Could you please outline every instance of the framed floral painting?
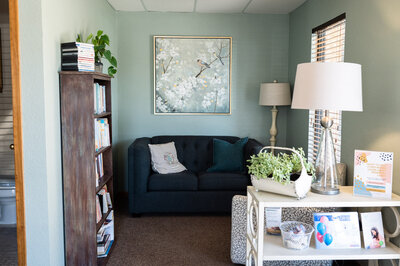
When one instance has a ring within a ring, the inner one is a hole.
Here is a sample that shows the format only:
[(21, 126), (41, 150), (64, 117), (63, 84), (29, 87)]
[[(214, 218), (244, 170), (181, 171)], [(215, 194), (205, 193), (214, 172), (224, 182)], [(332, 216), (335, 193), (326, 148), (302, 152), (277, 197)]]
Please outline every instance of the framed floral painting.
[(227, 115), (231, 114), (231, 72), (232, 50), (232, 37), (197, 37), (175, 36), (154, 36), (154, 114), (223, 114)]

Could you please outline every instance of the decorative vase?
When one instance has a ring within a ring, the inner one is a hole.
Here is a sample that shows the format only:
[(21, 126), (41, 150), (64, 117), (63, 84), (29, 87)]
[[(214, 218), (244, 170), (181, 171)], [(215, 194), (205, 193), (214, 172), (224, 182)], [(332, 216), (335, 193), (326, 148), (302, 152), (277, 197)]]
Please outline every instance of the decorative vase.
[(103, 73), (103, 64), (100, 62), (95, 62), (95, 72), (98, 72)]
[(258, 190), (279, 194), (295, 197), (298, 199), (305, 198), (310, 189), (312, 181), (312, 176), (308, 175), (306, 169), (304, 165), (303, 159), (299, 153), (293, 149), (277, 147), (268, 146), (261, 149), (260, 154), (263, 150), (268, 149), (288, 150), (296, 154), (300, 158), (302, 166), (302, 170), (300, 175), (298, 179), (294, 181), (290, 181), (289, 184), (283, 184), (274, 180), (271, 178), (258, 178), (251, 174), (251, 181), (253, 186)]

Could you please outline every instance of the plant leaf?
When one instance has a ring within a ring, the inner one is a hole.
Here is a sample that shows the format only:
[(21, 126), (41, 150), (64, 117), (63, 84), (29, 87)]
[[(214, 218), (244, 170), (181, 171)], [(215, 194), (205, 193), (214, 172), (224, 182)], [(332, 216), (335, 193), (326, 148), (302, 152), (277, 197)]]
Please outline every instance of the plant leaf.
[(110, 51), (109, 50), (105, 50), (104, 55), (107, 60), (110, 61), (111, 64), (111, 58), (112, 56)]
[(82, 38), (81, 34), (78, 34), (76, 40), (78, 42), (82, 42)]
[(98, 30), (97, 35), (96, 37), (100, 37), (103, 33), (103, 31), (102, 30)]
[(109, 39), (108, 35), (105, 34), (101, 36), (100, 39), (101, 41), (108, 45), (109, 45)]
[(117, 67), (117, 61), (115, 57), (113, 55), (109, 61), (114, 67)]
[(89, 37), (87, 37), (85, 42), (87, 43), (91, 40), (89, 39), (92, 39), (93, 35), (92, 33), (87, 36)]
[(108, 74), (112, 77), (114, 77), (114, 73), (115, 75), (117, 71), (113, 66), (110, 66), (108, 69)]

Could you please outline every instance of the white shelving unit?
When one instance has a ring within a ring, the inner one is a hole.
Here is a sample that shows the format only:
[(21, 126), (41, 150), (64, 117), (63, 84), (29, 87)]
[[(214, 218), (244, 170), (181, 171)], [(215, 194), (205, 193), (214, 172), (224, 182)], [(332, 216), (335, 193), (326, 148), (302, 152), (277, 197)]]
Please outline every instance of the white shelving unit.
[[(304, 250), (293, 250), (283, 247), (281, 236), (264, 235), (264, 208), (269, 207), (371, 207), (375, 208), (388, 207), (400, 207), (400, 196), (392, 193), (392, 199), (377, 199), (366, 197), (361, 197), (353, 196), (352, 186), (341, 187), (339, 195), (322, 195), (309, 192), (306, 198), (299, 200), (285, 196), (266, 192), (256, 191), (254, 187), (249, 186), (247, 189), (248, 202), (247, 203), (247, 242), (246, 265), (253, 265), (262, 266), (264, 260), (374, 260), (385, 259), (400, 260), (400, 248), (386, 240), (386, 247), (378, 249), (366, 249), (363, 247), (360, 249), (333, 249), (317, 250), (315, 247), (315, 238), (312, 236), (310, 247)], [(252, 220), (256, 217), (256, 225), (254, 228)]]

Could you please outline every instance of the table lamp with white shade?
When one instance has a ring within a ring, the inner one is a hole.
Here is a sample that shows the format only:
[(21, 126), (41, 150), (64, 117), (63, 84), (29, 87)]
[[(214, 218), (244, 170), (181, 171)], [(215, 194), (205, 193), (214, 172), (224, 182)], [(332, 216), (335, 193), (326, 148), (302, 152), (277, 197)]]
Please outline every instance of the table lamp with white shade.
[(290, 87), (288, 83), (278, 83), (275, 79), (273, 83), (262, 83), (260, 87), (259, 105), (268, 106), (272, 106), (271, 110), (272, 116), (272, 121), (270, 131), (270, 146), (275, 146), (276, 142), (276, 138), (277, 132), (276, 122), (278, 110), (276, 106), (281, 106), (290, 105), (291, 101)]
[[(362, 111), (362, 88), (361, 65), (357, 64), (340, 62), (320, 62), (318, 63), (304, 63), (297, 66), (296, 76), (293, 95), (292, 109), (330, 110), (353, 111)], [(323, 132), (319, 148), (315, 165), (316, 171), (316, 179), (312, 186), (312, 191), (316, 193), (330, 195), (339, 193), (335, 154), (331, 130), (333, 124), (333, 120), (329, 116), (327, 111), (321, 121), (321, 124), (323, 128)]]

